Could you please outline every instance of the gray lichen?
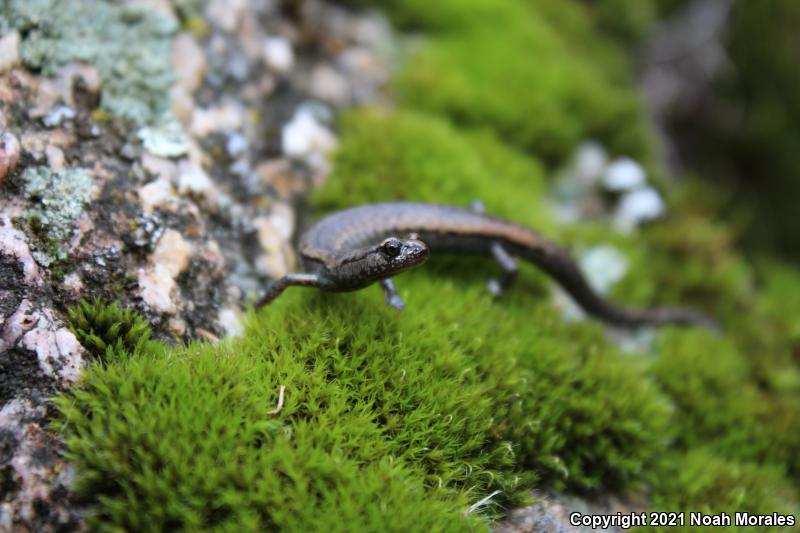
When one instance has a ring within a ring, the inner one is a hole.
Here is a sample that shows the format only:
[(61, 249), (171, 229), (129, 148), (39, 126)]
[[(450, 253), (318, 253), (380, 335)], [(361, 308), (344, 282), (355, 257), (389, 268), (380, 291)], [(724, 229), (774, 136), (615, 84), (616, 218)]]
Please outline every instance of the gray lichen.
[(180, 124), (170, 112), (161, 117), (153, 126), (142, 127), (137, 134), (143, 145), (146, 150), (154, 155), (161, 157), (178, 157), (187, 153), (188, 149), (188, 145), (185, 133)]
[(101, 107), (113, 114), (130, 119), (139, 125), (153, 125), (169, 108), (168, 91), (173, 81), (170, 63), (170, 37), (177, 29), (176, 22), (147, 7), (122, 2), (95, 0), (0, 0), (0, 33), (16, 29), (25, 36), (21, 44), (21, 54), (26, 66), (39, 69), (46, 75), (52, 75), (62, 66), (75, 60), (94, 65), (99, 71), (103, 84)]
[(39, 250), (34, 255), (40, 263), (47, 265), (54, 259), (61, 259), (63, 254), (59, 245), (71, 236), (73, 225), (83, 211), (85, 204), (90, 200), (94, 183), (92, 177), (83, 169), (68, 169), (62, 172), (55, 172), (44, 166), (28, 168), (24, 174), (26, 195), (34, 204), (28, 212), (28, 220), (55, 246), (56, 250)]

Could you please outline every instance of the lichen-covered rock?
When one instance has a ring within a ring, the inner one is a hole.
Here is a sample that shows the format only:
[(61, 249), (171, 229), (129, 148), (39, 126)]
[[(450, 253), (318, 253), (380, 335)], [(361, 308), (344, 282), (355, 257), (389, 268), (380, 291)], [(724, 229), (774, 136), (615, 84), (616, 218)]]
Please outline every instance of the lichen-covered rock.
[[(4, 403), (0, 411), (0, 473), (3, 479), (3, 490), (5, 498), (0, 502), (0, 531), (72, 531), (81, 529), (82, 513), (75, 502), (69, 500), (69, 495), (75, 480), (74, 467), (62, 459), (62, 444), (57, 436), (47, 429), (41, 422), (49, 417), (50, 406), (42, 398), (30, 399), (16, 398)], [(9, 500), (8, 495), (15, 496)]]
[(9, 132), (3, 132), (0, 136), (0, 185), (1, 187), (6, 176), (15, 170), (20, 154), (20, 147), (19, 142), (15, 136)]
[[(65, 322), (64, 310), (85, 299), (115, 300), (144, 314), (159, 339), (218, 338), (242, 332), (241, 307), (257, 295), (269, 278), (291, 269), (294, 260), (289, 243), (296, 228), (291, 199), (327, 173), (325, 157), (337, 137), (330, 125), (295, 131), (292, 144), (284, 149), (281, 132), (311, 96), (307, 82), (315, 65), (338, 67), (340, 51), (357, 46), (374, 71), (382, 71), (383, 53), (363, 40), (363, 30), (348, 32), (368, 16), (316, 1), (295, 17), (275, 3), (241, 0), (235, 3), (190, 1), (120, 3), (92, 0), (70, 2), (9, 0), (0, 13), (0, 353), (0, 399), (6, 406), (43, 405), (52, 393), (72, 386), (89, 357)], [(77, 514), (58, 515), (57, 506), (32, 504), (30, 489), (46, 500), (57, 485), (25, 481), (4, 494), (0, 527), (39, 529), (75, 526)], [(346, 85), (363, 96), (378, 93), (362, 69), (342, 69)], [(30, 421), (45, 429), (49, 411), (30, 408)], [(57, 468), (60, 448), (56, 445), (42, 468)], [(274, 161), (288, 161), (278, 175), (262, 170)], [(29, 452), (16, 439), (8, 452), (16, 457)], [(14, 430), (12, 418), (4, 418), (0, 431)], [(57, 436), (42, 428), (43, 435), (57, 443)], [(313, 15), (322, 11), (336, 15), (334, 19)], [(330, 103), (341, 106), (353, 103), (349, 99)]]

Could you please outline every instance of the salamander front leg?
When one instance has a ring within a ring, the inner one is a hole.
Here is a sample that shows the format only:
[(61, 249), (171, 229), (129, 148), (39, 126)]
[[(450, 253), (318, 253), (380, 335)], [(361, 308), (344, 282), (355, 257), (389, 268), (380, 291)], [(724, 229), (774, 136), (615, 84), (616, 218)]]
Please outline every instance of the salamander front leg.
[(379, 281), (380, 284), (383, 289), (387, 303), (391, 306), (399, 310), (403, 310), (405, 308), (405, 304), (397, 292), (390, 278), (386, 278)]
[(517, 264), (513, 257), (510, 256), (500, 243), (494, 242), (491, 246), (491, 251), (492, 255), (502, 269), (502, 273), (500, 277), (490, 279), (487, 284), (487, 289), (493, 296), (498, 297), (507, 289), (511, 286), (516, 278), (518, 270)]
[(288, 286), (320, 287), (320, 281), (319, 276), (315, 274), (295, 273), (291, 273), (271, 283), (268, 287), (265, 293), (255, 304), (255, 309), (258, 309), (268, 304), (278, 297)]

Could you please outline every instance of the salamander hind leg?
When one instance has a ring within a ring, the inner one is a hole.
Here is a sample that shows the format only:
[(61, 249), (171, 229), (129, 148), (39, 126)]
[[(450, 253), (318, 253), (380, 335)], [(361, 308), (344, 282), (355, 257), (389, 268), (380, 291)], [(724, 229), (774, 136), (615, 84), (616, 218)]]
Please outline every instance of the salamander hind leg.
[(517, 264), (514, 258), (510, 256), (500, 243), (494, 242), (490, 247), (492, 255), (501, 268), (502, 272), (500, 277), (490, 279), (487, 284), (487, 289), (493, 296), (498, 297), (512, 285), (517, 276), (518, 270)]
[(259, 309), (268, 304), (278, 297), (285, 289), (291, 286), (321, 287), (321, 281), (318, 275), (314, 274), (295, 273), (291, 273), (271, 283), (268, 287), (264, 294), (254, 305), (255, 309)]
[(399, 310), (403, 310), (405, 308), (405, 304), (397, 292), (391, 279), (387, 278), (379, 281), (380, 284), (383, 289), (387, 303), (391, 306)]

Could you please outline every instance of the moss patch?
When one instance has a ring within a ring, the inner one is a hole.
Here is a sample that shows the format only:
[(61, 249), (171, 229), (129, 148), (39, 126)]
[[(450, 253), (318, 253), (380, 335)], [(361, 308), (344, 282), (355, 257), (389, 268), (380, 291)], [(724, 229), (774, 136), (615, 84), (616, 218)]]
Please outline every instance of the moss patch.
[(699, 448), (687, 454), (670, 456), (665, 469), (658, 478), (659, 484), (652, 505), (653, 511), (675, 512), (680, 509), (686, 512), (686, 522), (683, 527), (655, 527), (639, 528), (638, 531), (743, 531), (747, 532), (766, 531), (793, 531), (795, 527), (745, 527), (732, 525), (728, 527), (700, 527), (688, 525), (688, 512), (699, 512), (709, 515), (723, 512), (733, 517), (736, 512), (767, 515), (774, 513), (788, 514), (797, 513), (796, 496), (790, 485), (783, 480), (779, 470), (752, 463), (731, 461), (720, 458), (718, 454), (703, 448)]
[(154, 347), (150, 341), (152, 332), (149, 325), (140, 315), (129, 309), (125, 309), (116, 303), (107, 303), (101, 300), (88, 301), (84, 300), (68, 311), (69, 327), (79, 341), (89, 352), (92, 356), (105, 362), (126, 353), (142, 353)]
[[(588, 137), (596, 137), (610, 146), (613, 151), (649, 160), (650, 146), (638, 99), (633, 91), (624, 56), (612, 41), (596, 31), (590, 11), (580, 2), (542, 2), (474, 0), (444, 0), (433, 4), (424, 2), (389, 2), (388, 9), (402, 27), (429, 30), (433, 36), (410, 56), (397, 78), (395, 88), (401, 103), (407, 107), (444, 115), (464, 126), (492, 128), (505, 142), (535, 154), (550, 163), (563, 159), (578, 142)], [(641, 8), (634, 6), (625, 13), (633, 13)], [(384, 2), (358, 1), (383, 6)], [(635, 2), (617, 2), (630, 7)]]
[[(729, 328), (724, 336), (674, 328), (656, 332), (656, 354), (621, 355), (595, 322), (566, 325), (547, 296), (545, 277), (524, 265), (516, 289), (497, 301), (485, 293), (485, 279), (497, 270), (489, 260), (435, 257), (422, 268), (397, 277), (396, 285), (408, 308), (401, 315), (386, 307), (379, 289), (331, 295), (296, 287), (249, 320), (243, 337), (218, 344), (125, 351), (105, 365), (95, 364), (84, 375), (83, 387), (59, 400), (69, 459), (78, 464), (80, 494), (92, 504), (94, 525), (102, 529), (388, 530), (409, 531), (486, 529), (491, 518), (525, 499), (529, 487), (622, 493), (646, 489), (653, 509), (774, 512), (798, 508), (792, 487), (798, 480), (800, 394), (797, 353), (800, 332), (793, 312), (800, 275), (795, 268), (771, 263), (752, 265), (734, 250), (730, 229), (708, 222), (708, 210), (690, 197), (675, 200), (671, 218), (630, 237), (614, 236), (601, 226), (559, 230), (549, 218), (543, 199), (545, 178), (535, 153), (554, 160), (585, 135), (598, 134), (619, 149), (646, 152), (646, 139), (624, 118), (637, 115), (614, 43), (593, 33), (598, 22), (570, 2), (400, 2), (388, 4), (398, 21), (431, 31), (431, 45), (400, 76), (403, 106), (395, 113), (359, 110), (344, 117), (333, 175), (312, 200), (320, 212), (370, 201), (408, 199), (463, 205), (480, 198), (492, 212), (535, 227), (560, 240), (580, 246), (611, 241), (630, 259), (631, 269), (615, 291), (622, 302), (701, 304)], [(597, 56), (617, 57), (606, 72), (580, 55), (597, 43)], [(524, 52), (543, 54), (541, 72), (516, 59)], [(533, 84), (506, 83), (502, 66)], [(421, 79), (431, 95), (407, 90)], [(578, 28), (590, 33), (582, 45), (573, 39)], [(287, 389), (282, 409), (273, 414), (283, 385)], [(597, 87), (574, 88), (577, 80)]]
[[(60, 401), (70, 457), (81, 471), (80, 491), (97, 505), (96, 525), (139, 528), (144, 515), (154, 527), (198, 527), (205, 525), (256, 530), (273, 525), (294, 530), (341, 525), (345, 515), (348, 529), (377, 530), (379, 525), (397, 524), (397, 530), (463, 529), (466, 520), (479, 527), (486, 516), (522, 499), (536, 476), (572, 488), (625, 487), (641, 480), (665, 449), (666, 405), (635, 366), (630, 366), (590, 328), (565, 327), (545, 305), (532, 317), (530, 295), (521, 294), (500, 305), (485, 294), (480, 283), (446, 281), (443, 263), (438, 276), (419, 273), (403, 277), (401, 291), (413, 313), (397, 314), (383, 305), (379, 290), (333, 296), (300, 290), (289, 293), (251, 324), (242, 339), (218, 347), (196, 344), (170, 352), (115, 358), (114, 364), (93, 366), (84, 376), (83, 389)], [(495, 491), (501, 491), (481, 513), (464, 518), (467, 507)], [(280, 385), (286, 385), (286, 403), (276, 417), (270, 416)], [(368, 498), (359, 479), (374, 483), (377, 493)], [(565, 350), (565, 339), (582, 339)]]
[(361, 203), (394, 200), (420, 200), (466, 206), (476, 199), (484, 202), (488, 211), (541, 227), (553, 227), (543, 200), (545, 180), (539, 162), (504, 146), (492, 133), (465, 134), (452, 126), (448, 121), (433, 116), (410, 112), (388, 113), (363, 109), (346, 115), (343, 121), (344, 137), (335, 159), (334, 172), (325, 187), (314, 194), (314, 201), (323, 211)]

